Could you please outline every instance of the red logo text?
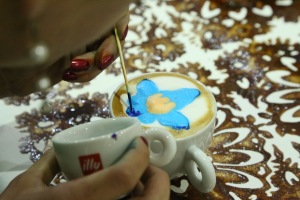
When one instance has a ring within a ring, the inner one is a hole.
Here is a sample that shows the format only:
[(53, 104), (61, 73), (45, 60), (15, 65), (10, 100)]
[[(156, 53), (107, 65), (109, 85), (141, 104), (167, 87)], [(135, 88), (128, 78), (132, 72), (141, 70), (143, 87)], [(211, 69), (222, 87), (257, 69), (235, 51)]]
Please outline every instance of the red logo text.
[(102, 169), (103, 169), (102, 163), (101, 159), (100, 154), (93, 154), (89, 155), (79, 156), (79, 159), (82, 171), (84, 175), (88, 175), (94, 173), (92, 172), (98, 171)]

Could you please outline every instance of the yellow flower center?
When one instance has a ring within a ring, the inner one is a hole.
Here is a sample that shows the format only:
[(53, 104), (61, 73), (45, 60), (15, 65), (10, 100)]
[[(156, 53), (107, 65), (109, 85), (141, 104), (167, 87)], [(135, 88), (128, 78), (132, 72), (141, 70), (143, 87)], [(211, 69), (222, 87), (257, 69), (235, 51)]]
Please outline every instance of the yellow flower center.
[(149, 96), (146, 103), (147, 105), (148, 111), (149, 113), (158, 114), (165, 114), (169, 112), (174, 108), (175, 108), (176, 104), (176, 103), (170, 101), (170, 99), (166, 97), (163, 97), (161, 93), (157, 94), (155, 94), (151, 96)]

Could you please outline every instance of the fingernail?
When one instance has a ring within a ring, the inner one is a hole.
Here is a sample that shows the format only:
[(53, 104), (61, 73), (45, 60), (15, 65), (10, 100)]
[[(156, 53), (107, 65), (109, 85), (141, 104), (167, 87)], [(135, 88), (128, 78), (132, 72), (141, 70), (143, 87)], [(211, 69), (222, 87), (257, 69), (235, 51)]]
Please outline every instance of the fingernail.
[(148, 146), (148, 142), (146, 138), (142, 136), (141, 137), (142, 141), (144, 142), (146, 146)]
[(88, 60), (82, 59), (75, 59), (73, 60), (72, 61), (70, 67), (70, 69), (77, 71), (84, 71), (88, 69), (89, 69), (90, 66)]
[(128, 31), (128, 25), (127, 25), (123, 33), (121, 40), (124, 40), (126, 38)]
[(69, 70), (68, 70), (66, 71), (65, 71), (62, 77), (63, 80), (69, 81), (78, 79), (78, 76), (73, 72)]
[(112, 55), (108, 55), (104, 57), (103, 57), (100, 62), (98, 68), (101, 70), (103, 70), (107, 68), (114, 60), (114, 56)]

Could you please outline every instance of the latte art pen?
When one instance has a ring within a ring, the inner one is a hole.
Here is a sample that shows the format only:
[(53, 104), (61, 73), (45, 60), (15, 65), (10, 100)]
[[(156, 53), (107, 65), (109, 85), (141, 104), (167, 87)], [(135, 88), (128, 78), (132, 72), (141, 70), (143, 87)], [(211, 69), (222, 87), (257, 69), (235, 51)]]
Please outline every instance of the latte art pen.
[(125, 65), (123, 54), (123, 50), (122, 49), (121, 44), (116, 27), (114, 29), (117, 45), (119, 53), (121, 65), (122, 67), (123, 76), (125, 81), (125, 85), (127, 93), (130, 106), (130, 112), (134, 111), (133, 110), (132, 104), (130, 91), (129, 90), (127, 77)]

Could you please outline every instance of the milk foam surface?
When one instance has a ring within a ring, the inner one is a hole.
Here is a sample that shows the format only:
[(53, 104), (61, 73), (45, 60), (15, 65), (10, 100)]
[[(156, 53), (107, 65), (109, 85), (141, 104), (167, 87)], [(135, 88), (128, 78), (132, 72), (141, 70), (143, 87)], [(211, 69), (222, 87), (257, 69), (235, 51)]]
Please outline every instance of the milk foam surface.
[[(212, 120), (215, 113), (215, 107), (213, 95), (201, 84), (192, 78), (182, 75), (173, 73), (155, 73), (151, 74), (147, 74), (141, 77), (136, 78), (129, 81), (129, 89), (132, 97), (134, 98), (140, 92), (141, 94), (141, 89), (137, 89), (137, 85), (145, 80), (152, 82), (158, 93), (166, 91), (173, 93), (174, 98), (172, 98), (176, 106), (176, 101), (188, 101), (179, 109), (170, 110), (170, 112), (176, 112), (185, 117), (188, 123), (188, 127), (180, 130), (175, 127), (166, 126), (164, 122), (159, 118), (163, 115), (157, 116), (159, 120), (154, 120), (149, 123), (143, 123), (144, 116), (139, 119), (144, 127), (159, 127), (167, 129), (173, 133), (175, 137), (182, 137), (190, 135), (203, 128)], [(118, 90), (113, 97), (111, 107), (115, 116), (127, 116), (126, 111), (128, 108), (128, 95), (123, 84)], [(199, 95), (189, 100), (189, 95), (182, 95), (184, 92), (177, 96), (175, 92), (180, 91), (187, 91), (187, 94), (190, 90), (199, 91)], [(165, 118), (168, 121), (177, 120), (171, 114), (169, 117), (167, 112)], [(170, 103), (168, 96), (161, 96), (166, 103)], [(147, 117), (151, 118), (154, 116), (150, 113)], [(140, 98), (139, 105), (144, 101)], [(142, 94), (143, 97), (148, 94)], [(169, 124), (173, 122), (165, 122)]]

